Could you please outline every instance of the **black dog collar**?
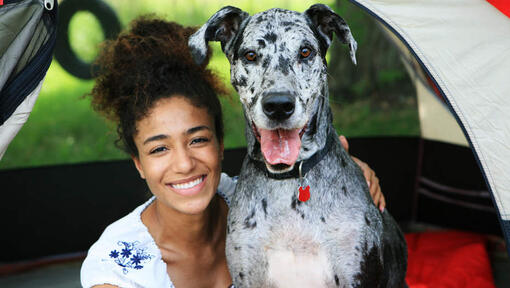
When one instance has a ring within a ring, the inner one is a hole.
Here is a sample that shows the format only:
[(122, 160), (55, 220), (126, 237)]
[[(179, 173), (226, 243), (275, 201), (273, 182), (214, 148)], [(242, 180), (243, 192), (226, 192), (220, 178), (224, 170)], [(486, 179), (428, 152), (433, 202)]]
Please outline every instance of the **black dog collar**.
[(254, 159), (250, 157), (250, 159), (258, 169), (264, 172), (268, 178), (282, 180), (280, 179), (298, 178), (302, 177), (319, 162), (323, 159), (325, 155), (329, 152), (334, 142), (336, 137), (334, 132), (330, 132), (327, 138), (325, 146), (314, 154), (308, 159), (298, 162), (296, 162), (292, 170), (282, 173), (272, 173), (268, 171), (265, 163)]

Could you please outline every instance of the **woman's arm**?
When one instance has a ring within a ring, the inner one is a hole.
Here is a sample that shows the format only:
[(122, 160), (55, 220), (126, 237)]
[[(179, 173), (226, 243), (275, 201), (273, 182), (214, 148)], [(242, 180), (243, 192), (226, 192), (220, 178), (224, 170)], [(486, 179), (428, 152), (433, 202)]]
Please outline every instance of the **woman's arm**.
[[(370, 190), (370, 194), (376, 206), (382, 213), (384, 210), (386, 205), (384, 196), (382, 192), (379, 184), (379, 180), (375, 173), (366, 163), (355, 157), (351, 156), (352, 159), (359, 165), (362, 170), (365, 177)], [(342, 145), (348, 153), (349, 145), (347, 140), (345, 136), (341, 135), (340, 134), (339, 138)]]

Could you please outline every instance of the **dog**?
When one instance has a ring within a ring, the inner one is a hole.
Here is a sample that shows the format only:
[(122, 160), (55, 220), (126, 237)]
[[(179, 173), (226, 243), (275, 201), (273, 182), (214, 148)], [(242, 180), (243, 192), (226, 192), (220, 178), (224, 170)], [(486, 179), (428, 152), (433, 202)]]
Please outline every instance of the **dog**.
[(231, 65), (231, 83), (240, 96), (246, 120), (246, 132), (248, 151), (233, 195), (229, 195), (230, 203), (227, 225), (226, 256), (235, 287), (404, 287), (407, 262), (407, 250), (404, 238), (396, 223), (387, 211), (381, 213), (373, 204), (368, 187), (361, 170), (342, 147), (333, 126), (328, 97), (327, 74), (325, 56), (334, 34), (349, 47), (352, 61), (356, 64), (355, 54), (357, 45), (346, 22), (326, 5), (315, 4), (303, 13), (281, 9), (271, 9), (251, 16), (238, 8), (227, 6), (215, 13), (189, 40), (189, 48), (196, 62), (201, 65), (206, 57), (208, 41), (219, 41)]

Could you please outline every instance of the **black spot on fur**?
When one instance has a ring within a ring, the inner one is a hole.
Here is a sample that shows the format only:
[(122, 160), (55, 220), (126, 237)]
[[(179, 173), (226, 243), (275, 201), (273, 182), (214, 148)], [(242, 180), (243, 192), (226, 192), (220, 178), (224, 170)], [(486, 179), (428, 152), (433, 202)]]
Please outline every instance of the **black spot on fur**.
[(245, 76), (241, 76), (239, 80), (239, 86), (244, 87), (248, 86), (247, 85), (247, 80), (248, 80)]
[(251, 87), (250, 90), (250, 91), (253, 95), (255, 88), (253, 87)]
[(255, 208), (253, 208), (251, 214), (247, 217), (245, 218), (244, 223), (245, 228), (250, 229), (251, 229), (255, 228), (257, 224), (255, 220), (253, 219), (255, 215)]
[(284, 43), (280, 43), (279, 47), (279, 51), (282, 52), (286, 50), (286, 47)]
[(290, 26), (294, 25), (294, 22), (288, 21), (283, 21), (281, 24), (281, 25), (286, 26)]
[(266, 17), (260, 16), (255, 19), (255, 20), (257, 24), (259, 24), (266, 19), (264, 18)]
[(382, 264), (380, 261), (379, 252), (376, 246), (374, 246), (368, 250), (366, 241), (364, 247), (362, 254), (362, 260), (360, 264), (360, 273), (356, 274), (354, 278), (357, 282), (355, 287), (359, 288), (366, 287), (381, 287), (381, 277), (383, 270)]
[(267, 217), (267, 201), (265, 197), (261, 202), (262, 202), (263, 212), (264, 210), (265, 217)]
[(271, 57), (268, 56), (264, 58), (262, 65), (263, 68), (267, 68), (271, 60)]
[(341, 159), (341, 163), (342, 167), (346, 167), (347, 165), (347, 163), (344, 156), (342, 154)]
[(301, 213), (301, 218), (304, 219), (305, 218), (305, 214), (303, 213)]
[(238, 272), (240, 273), (238, 274), (241, 280), (244, 278), (244, 274), (242, 272)]
[(347, 191), (346, 186), (342, 186), (342, 190), (345, 196), (347, 196)]
[(320, 218), (323, 223), (326, 223), (326, 221), (324, 217), (322, 217)]
[(340, 285), (338, 275), (334, 274), (336, 275), (334, 275), (335, 283), (338, 287)]
[[(255, 105), (257, 103), (259, 96), (260, 98), (260, 92), (259, 94), (255, 94), (251, 102), (248, 103), (248, 109), (251, 110), (254, 104)], [(257, 149), (257, 146), (254, 148)], [(257, 143), (255, 144), (258, 144), (258, 140)]]
[(277, 35), (273, 32), (268, 32), (270, 33), (266, 33), (263, 37), (264, 39), (270, 43), (272, 43), (276, 42), (277, 38)]
[(261, 48), (265, 48), (266, 46), (266, 44), (264, 40), (260, 39), (256, 41), (258, 42), (258, 43)]
[(287, 32), (291, 30), (291, 27), (287, 27), (283, 30), (285, 30), (285, 32)]
[(365, 217), (364, 216), (366, 224), (367, 224), (369, 227), (371, 223), (366, 214)]
[(297, 210), (297, 203), (298, 201), (295, 195), (294, 195), (291, 201), (291, 207), (293, 210)]
[(284, 57), (281, 55), (280, 54), (278, 61), (279, 59), (279, 64), (278, 66), (280, 70), (281, 70), (284, 75), (288, 75), (289, 73), (289, 68), (290, 64), (289, 63), (289, 59)]
[(234, 249), (236, 250), (240, 250), (240, 247), (239, 246), (235, 246)]

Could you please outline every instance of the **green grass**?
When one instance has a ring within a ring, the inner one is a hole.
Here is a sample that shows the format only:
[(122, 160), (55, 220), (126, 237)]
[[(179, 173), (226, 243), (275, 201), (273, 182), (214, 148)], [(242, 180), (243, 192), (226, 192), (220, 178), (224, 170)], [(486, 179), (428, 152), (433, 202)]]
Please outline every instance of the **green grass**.
[[(114, 127), (90, 109), (90, 100), (81, 96), (88, 93), (93, 85), (93, 81), (83, 81), (68, 74), (55, 60), (49, 69), (41, 92), (29, 119), (16, 137), (11, 143), (4, 157), (0, 162), (0, 169), (8, 168), (109, 160), (128, 158), (125, 154), (115, 147), (114, 143), (116, 136)], [(346, 136), (362, 136), (388, 134), (393, 135), (415, 135), (419, 134), (415, 109), (400, 109), (384, 111), (374, 110), (366, 103), (344, 104), (339, 111), (335, 106), (335, 125)], [(111, 0), (107, 2), (116, 10), (124, 27), (134, 18), (142, 14), (153, 13), (185, 25), (201, 25), (215, 12), (223, 6), (232, 5), (232, 1), (174, 0), (129, 1), (129, 6), (125, 0)], [(98, 44), (104, 39), (99, 24), (95, 18), (86, 12), (81, 12), (73, 18), (70, 27), (70, 36), (73, 48), (79, 56), (88, 61), (94, 58), (98, 50)], [(235, 94), (229, 99), (222, 99), (225, 127), (225, 148), (244, 146), (244, 118), (238, 98)], [(302, 12), (315, 2), (320, 2), (332, 5), (334, 1), (299, 1), (283, 0), (277, 1), (261, 0), (259, 1), (236, 1), (234, 5), (252, 14), (273, 7), (282, 7)], [(229, 65), (218, 45), (213, 44), (214, 54), (210, 65), (229, 86)]]

